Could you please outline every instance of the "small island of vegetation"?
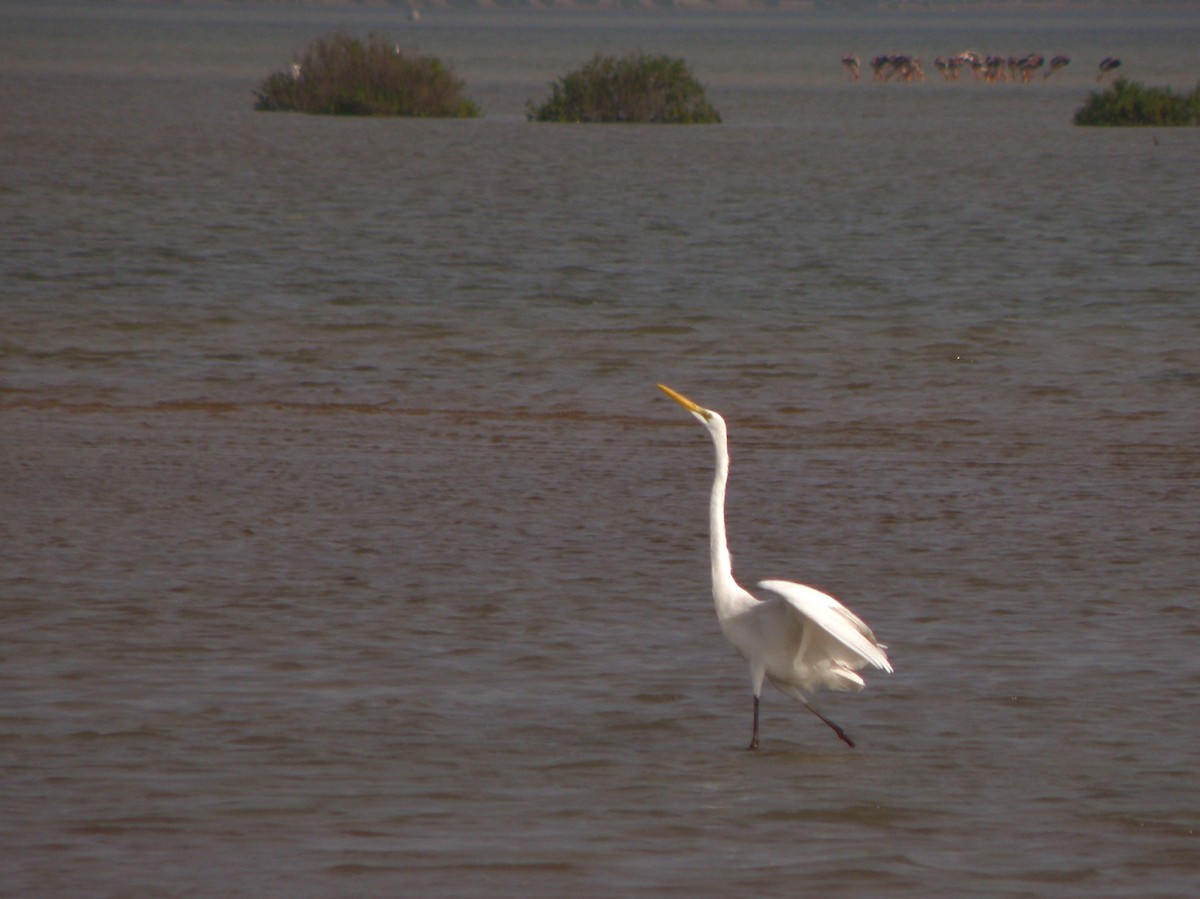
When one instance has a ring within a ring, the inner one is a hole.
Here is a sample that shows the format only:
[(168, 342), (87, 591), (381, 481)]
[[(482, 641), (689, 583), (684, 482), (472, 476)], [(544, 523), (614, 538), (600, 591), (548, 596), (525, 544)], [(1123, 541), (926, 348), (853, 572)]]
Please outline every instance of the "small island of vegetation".
[(1106, 91), (1090, 93), (1087, 103), (1077, 110), (1074, 117), (1074, 124), (1086, 126), (1200, 126), (1200, 86), (1189, 94), (1178, 94), (1165, 87), (1150, 87), (1123, 79), (1117, 79)]
[(426, 117), (476, 117), (482, 114), (478, 106), (462, 94), (464, 85), (438, 58), (405, 56), (398, 47), (382, 37), (371, 35), (365, 42), (341, 33), (313, 40), (299, 62), (293, 64), (290, 70), (274, 72), (263, 81), (256, 92), (258, 110), (297, 111), (316, 114), (345, 115), (376, 115)]
[(692, 75), (684, 60), (632, 52), (622, 57), (596, 55), (590, 62), (551, 85), (551, 97), (538, 107), (531, 100), (527, 105), (527, 116), (531, 121), (585, 123), (647, 123), (692, 124), (720, 123), (718, 111), (705, 98), (704, 89)]

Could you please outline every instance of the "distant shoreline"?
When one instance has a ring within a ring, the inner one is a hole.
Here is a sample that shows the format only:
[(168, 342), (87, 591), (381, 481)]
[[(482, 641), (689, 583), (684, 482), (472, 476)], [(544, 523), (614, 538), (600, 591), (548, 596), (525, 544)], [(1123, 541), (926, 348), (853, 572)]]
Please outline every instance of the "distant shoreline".
[(757, 12), (894, 13), (997, 12), (1101, 11), (1120, 12), (1153, 11), (1200, 11), (1200, 0), (1036, 0), (988, 0), (949, 2), (938, 0), (783, 0), (126, 0), (133, 5), (195, 5), (222, 6), (243, 5), (324, 8), (389, 9), (405, 12), (443, 10), (466, 12), (478, 10), (551, 12), (558, 11)]

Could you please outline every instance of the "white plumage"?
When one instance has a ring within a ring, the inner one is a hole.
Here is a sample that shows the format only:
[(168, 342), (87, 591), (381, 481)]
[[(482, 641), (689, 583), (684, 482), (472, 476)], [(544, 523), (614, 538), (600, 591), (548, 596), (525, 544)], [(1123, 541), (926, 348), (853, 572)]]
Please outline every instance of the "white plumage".
[(734, 580), (725, 529), (724, 507), (729, 465), (726, 421), (717, 413), (702, 407), (661, 383), (659, 388), (695, 416), (711, 435), (716, 453), (716, 468), (710, 503), (710, 544), (713, 598), (722, 631), (749, 665), (754, 701), (754, 724), (750, 749), (758, 749), (759, 701), (764, 680), (802, 703), (830, 727), (849, 746), (855, 745), (846, 733), (813, 706), (807, 695), (821, 688), (856, 692), (866, 684), (858, 671), (869, 666), (891, 673), (893, 669), (884, 649), (865, 622), (833, 597), (809, 586), (782, 580), (761, 581), (758, 586), (774, 595), (760, 601)]

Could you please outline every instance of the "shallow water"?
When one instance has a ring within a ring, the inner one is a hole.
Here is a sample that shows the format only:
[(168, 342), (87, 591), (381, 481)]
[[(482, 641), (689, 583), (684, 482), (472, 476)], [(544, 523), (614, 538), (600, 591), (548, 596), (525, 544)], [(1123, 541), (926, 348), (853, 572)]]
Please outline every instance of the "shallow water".
[[(1200, 136), (1190, 130), (1078, 130), (1069, 117), (1093, 84), (1087, 57), (1120, 54), (1135, 78), (1193, 84), (1197, 23), (1185, 15), (1104, 16), (886, 18), (869, 26), (833, 16), (428, 15), (411, 41), (448, 57), (489, 112), (473, 122), (350, 121), (252, 113), (252, 86), (316, 31), (408, 26), (388, 12), (225, 7), (38, 7), (5, 3), (0, 91), (0, 610), (6, 635), (0, 660), (1, 890), (12, 895), (730, 895), (736, 892), (911, 896), (1186, 896), (1200, 888), (1195, 737), (1200, 364), (1195, 166)], [(821, 703), (860, 743), (848, 751), (801, 706), (764, 693), (763, 752), (745, 753), (751, 714), (744, 667), (719, 636), (708, 596), (706, 508), (712, 449), (700, 428), (653, 388), (661, 380), (727, 415), (733, 447), (729, 527), (739, 577), (802, 579), (843, 597), (889, 645), (896, 672)], [(524, 123), (523, 103), (595, 48), (684, 51), (726, 119), (715, 128), (562, 128)], [(974, 45), (1049, 51), (1049, 34), (1081, 65), (1042, 85), (844, 84), (837, 55)]]

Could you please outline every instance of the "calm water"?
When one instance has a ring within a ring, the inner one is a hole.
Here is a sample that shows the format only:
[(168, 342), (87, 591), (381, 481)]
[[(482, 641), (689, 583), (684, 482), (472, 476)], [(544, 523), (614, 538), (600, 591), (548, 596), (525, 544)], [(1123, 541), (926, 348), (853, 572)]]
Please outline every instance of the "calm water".
[[(1078, 130), (1069, 123), (1103, 55), (1120, 55), (1131, 78), (1189, 88), (1200, 75), (1200, 14), (937, 16), (430, 14), (415, 28), (387, 10), (2, 4), (0, 23), (0, 893), (16, 896), (731, 896), (1191, 896), (1200, 891), (1197, 695), (1200, 690), (1200, 385), (1199, 130)], [(726, 414), (734, 456), (728, 524), (740, 578), (793, 577), (839, 594), (888, 642), (897, 673), (823, 705), (860, 743), (852, 752), (792, 700), (764, 693), (763, 752), (747, 754), (751, 708), (744, 667), (719, 635), (709, 599), (705, 516), (712, 450), (704, 432), (653, 386), (659, 380)], [(313, 36), (334, 28), (383, 31), (451, 63), (489, 114), (473, 122), (351, 121), (253, 113), (252, 87)], [(532, 127), (522, 108), (594, 50), (683, 53), (726, 118), (718, 128)], [(970, 49), (1073, 55), (1062, 75), (1036, 85), (845, 84), (838, 56)]]

